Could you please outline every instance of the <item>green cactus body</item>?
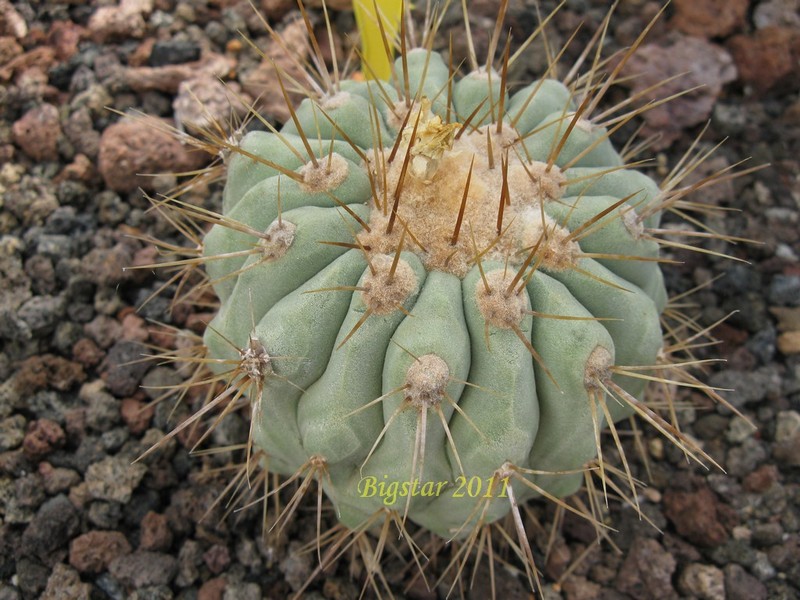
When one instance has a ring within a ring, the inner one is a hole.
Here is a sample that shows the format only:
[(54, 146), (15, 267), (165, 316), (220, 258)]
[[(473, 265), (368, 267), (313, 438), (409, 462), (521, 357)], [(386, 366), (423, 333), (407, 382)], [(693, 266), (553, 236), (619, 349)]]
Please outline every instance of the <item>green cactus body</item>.
[[(564, 84), (544, 78), (508, 95), (497, 72), (476, 71), (454, 81), (448, 95), (449, 70), (439, 54), (414, 49), (406, 55), (410, 100), (389, 84), (343, 81), (340, 90), (325, 100), (305, 99), (281, 133), (250, 132), (229, 160), (223, 219), (204, 238), (208, 273), (222, 304), (204, 337), (211, 356), (221, 365), (256, 357), (250, 370), (253, 444), (269, 457), (269, 469), (290, 476), (313, 460), (324, 466), (323, 486), (343, 522), (353, 528), (382, 508), (393, 509), (442, 536), (450, 537), (476, 518), (475, 503), (486, 499), (485, 522), (509, 512), (508, 491), (520, 501), (543, 492), (560, 498), (575, 491), (583, 481), (581, 470), (597, 455), (596, 432), (608, 423), (592, 398), (606, 381), (640, 399), (645, 381), (620, 374), (617, 368), (655, 365), (663, 342), (659, 318), (667, 302), (655, 243), (642, 233), (658, 223), (659, 187), (645, 175), (625, 168), (602, 128), (574, 115), (577, 104)], [(634, 408), (609, 400), (608, 413), (614, 421), (630, 416)], [(460, 482), (479, 481), (482, 492), (457, 495)], [(309, 139), (318, 165), (309, 162), (302, 136)], [(513, 470), (548, 472), (511, 477)]]

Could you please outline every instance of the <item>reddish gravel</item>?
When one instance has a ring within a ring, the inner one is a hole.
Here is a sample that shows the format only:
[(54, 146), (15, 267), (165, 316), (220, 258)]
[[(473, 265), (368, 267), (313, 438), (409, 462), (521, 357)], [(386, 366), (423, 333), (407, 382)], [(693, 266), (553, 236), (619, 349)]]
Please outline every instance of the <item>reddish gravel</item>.
[[(137, 0), (76, 2), (0, 0), (0, 453), (0, 600), (81, 598), (238, 599), (284, 598), (303, 585), (316, 566), (316, 554), (300, 552), (316, 533), (315, 509), (303, 505), (283, 531), (262, 538), (260, 510), (231, 513), (215, 501), (230, 478), (226, 455), (189, 456), (200, 432), (188, 428), (143, 461), (133, 461), (205, 401), (206, 389), (192, 390), (177, 409), (171, 401), (154, 404), (164, 386), (179, 384), (192, 373), (141, 359), (159, 348), (188, 352), (212, 315), (207, 306), (174, 305), (156, 294), (168, 276), (141, 268), (160, 258), (146, 237), (179, 241), (141, 193), (157, 197), (183, 181), (179, 174), (202, 167), (215, 158), (178, 141), (168, 130), (207, 124), (192, 95), (204, 98), (212, 115), (224, 116), (229, 98), (252, 99), (276, 126), (289, 117), (271, 65), (241, 39), (240, 30), (252, 38), (286, 71), (296, 69), (285, 48), (270, 40), (247, 0)], [(679, 423), (726, 471), (696, 465), (648, 428), (643, 435), (647, 465), (625, 437), (634, 475), (649, 485), (638, 497), (644, 514), (658, 530), (610, 496), (611, 543), (598, 544), (592, 526), (568, 514), (553, 535), (551, 553), (544, 559), (551, 525), (562, 518), (547, 502), (532, 502), (529, 508), (544, 529), (534, 536), (534, 553), (550, 600), (703, 599), (763, 600), (800, 598), (800, 99), (800, 3), (796, 0), (674, 0), (624, 73), (632, 78), (608, 94), (616, 102), (673, 74), (691, 72), (657, 91), (658, 97), (702, 85), (618, 132), (621, 143), (641, 123), (643, 138), (654, 133), (652, 173), (662, 179), (707, 124), (701, 148), (729, 139), (693, 176), (695, 181), (749, 158), (741, 168), (769, 163), (770, 167), (712, 189), (701, 199), (724, 210), (705, 216), (708, 227), (721, 234), (758, 240), (760, 244), (706, 245), (748, 262), (674, 249), (667, 254), (679, 263), (664, 269), (671, 293), (702, 287), (693, 298), (703, 328), (731, 315), (717, 331), (719, 346), (697, 349), (697, 358), (720, 357), (702, 377), (716, 387), (752, 423), (692, 392), (680, 397), (697, 407), (680, 415)], [(552, 22), (549, 43), (555, 49), (584, 23), (561, 65), (570, 65), (604, 17), (608, 1), (569, 1)], [(605, 56), (632, 43), (661, 6), (657, 1), (622, 1), (607, 30)], [(345, 562), (313, 582), (304, 596), (313, 600), (358, 597), (366, 572)], [(306, 57), (305, 28), (291, 0), (262, 0), (258, 3), (298, 57)], [(395, 593), (414, 600), (444, 598), (448, 587), (430, 590), (390, 556), (384, 574)], [(535, 26), (536, 1), (511, 0), (506, 20), (513, 27), (512, 52)], [(333, 43), (321, 35), (324, 54), (347, 48), (354, 38), (353, 14), (328, 1), (335, 32)], [(498, 2), (470, 1), (470, 17), (479, 54), (486, 50)], [(537, 42), (524, 52), (515, 81), (539, 76), (547, 63), (543, 44)], [(220, 183), (208, 181), (186, 191), (185, 199), (212, 210), (221, 204)], [(497, 569), (497, 597), (530, 598), (525, 578)], [(236, 413), (214, 435), (218, 444), (247, 432), (247, 415)], [(456, 5), (445, 14), (435, 48), (448, 47), (448, 33), (463, 30)], [(470, 597), (489, 597), (489, 572), (484, 560)], [(454, 54), (465, 55), (464, 35), (453, 38)], [(320, 28), (323, 11), (312, 7), (309, 18)], [(243, 105), (233, 100), (239, 119), (247, 116)]]

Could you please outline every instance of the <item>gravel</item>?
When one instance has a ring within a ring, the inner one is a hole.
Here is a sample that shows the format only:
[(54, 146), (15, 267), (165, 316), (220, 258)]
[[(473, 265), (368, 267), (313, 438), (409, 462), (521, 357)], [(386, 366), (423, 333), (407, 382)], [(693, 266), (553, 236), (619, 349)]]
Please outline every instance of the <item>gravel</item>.
[[(167, 351), (190, 347), (191, 337), (175, 337), (172, 326), (201, 334), (210, 309), (149, 297), (166, 283), (165, 275), (126, 267), (147, 265), (159, 257), (143, 237), (177, 240), (140, 191), (156, 196), (182, 180), (175, 174), (205, 166), (209, 159), (165, 132), (172, 127), (207, 126), (209, 117), (226, 118), (228, 105), (246, 119), (245, 102), (256, 101), (273, 124), (289, 118), (268, 65), (238, 35), (243, 30), (290, 72), (294, 67), (286, 52), (267, 36), (247, 1), (136, 0), (76, 2), (0, 2), (0, 472), (0, 600), (75, 598), (243, 600), (288, 597), (304, 584), (317, 565), (316, 553), (303, 551), (316, 534), (315, 505), (301, 506), (283, 530), (262, 535), (260, 510), (235, 511), (216, 500), (231, 478), (226, 455), (190, 456), (199, 435), (189, 427), (142, 461), (133, 461), (205, 400), (204, 392), (190, 392), (177, 410), (171, 399), (153, 406), (163, 387), (182, 383), (191, 373), (142, 359), (157, 346)], [(705, 169), (724, 169), (750, 156), (747, 166), (772, 165), (708, 191), (705, 200), (724, 209), (704, 217), (714, 231), (762, 243), (707, 246), (750, 262), (679, 250), (669, 252), (680, 264), (666, 266), (669, 291), (677, 294), (705, 284), (695, 297), (703, 328), (736, 311), (716, 332), (720, 344), (696, 350), (698, 359), (720, 357), (700, 376), (721, 390), (731, 407), (721, 406), (690, 390), (679, 397), (696, 405), (678, 423), (725, 470), (697, 465), (647, 427), (641, 435), (648, 462), (630, 446), (631, 470), (649, 486), (638, 495), (642, 511), (658, 530), (609, 495), (612, 544), (597, 544), (590, 525), (539, 500), (529, 505), (543, 529), (534, 532), (533, 552), (544, 574), (545, 598), (625, 600), (677, 598), (755, 600), (800, 598), (800, 178), (800, 21), (797, 0), (675, 0), (625, 72), (650, 72), (625, 84), (635, 92), (666, 76), (695, 69), (663, 94), (697, 84), (704, 86), (646, 115), (643, 131), (661, 131), (652, 172), (663, 178), (708, 122), (702, 149), (730, 135)], [(587, 31), (600, 26), (607, 1), (569, 2), (552, 21), (552, 47), (587, 21), (561, 64), (576, 60)], [(608, 54), (632, 42), (660, 5), (643, 0), (621, 3), (605, 37)], [(304, 596), (313, 600), (358, 597), (366, 572), (344, 560), (309, 586)], [(263, 0), (260, 4), (302, 59), (305, 29), (290, 0)], [(384, 574), (396, 595), (418, 600), (445, 597), (448, 584), (430, 590), (389, 555)], [(469, 3), (477, 45), (486, 45), (498, 3), (480, 0)], [(213, 435), (214, 445), (238, 444), (249, 426), (244, 412), (226, 421)], [(529, 598), (525, 580), (502, 568), (496, 572), (499, 598)], [(507, 18), (516, 30), (531, 30), (536, 2), (511, 2)], [(336, 45), (346, 44), (354, 26), (351, 12), (332, 10)], [(211, 184), (186, 192), (191, 200), (211, 209), (220, 201), (220, 187)], [(489, 596), (485, 560), (476, 579), (475, 597)], [(544, 65), (540, 46), (532, 45), (521, 62)], [(461, 25), (456, 11), (444, 14), (444, 31)], [(549, 532), (554, 523), (553, 549), (545, 559)], [(630, 91), (614, 88), (609, 94), (620, 100)], [(323, 513), (323, 527), (334, 524), (333, 514)], [(321, 22), (321, 9), (310, 9), (311, 20)], [(464, 40), (453, 39), (455, 53), (463, 52)], [(446, 35), (439, 35), (436, 48), (447, 48)], [(514, 35), (512, 52), (524, 36)], [(610, 439), (605, 452), (617, 452)]]

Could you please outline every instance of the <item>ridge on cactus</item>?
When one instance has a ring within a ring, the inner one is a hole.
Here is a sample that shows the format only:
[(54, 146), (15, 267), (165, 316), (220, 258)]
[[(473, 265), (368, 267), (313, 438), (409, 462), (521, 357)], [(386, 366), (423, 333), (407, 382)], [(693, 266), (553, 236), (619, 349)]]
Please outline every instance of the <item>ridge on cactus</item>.
[[(709, 335), (666, 296), (661, 267), (672, 236), (693, 232), (660, 227), (665, 212), (685, 213), (697, 207), (685, 195), (734, 175), (722, 172), (693, 186), (683, 182), (709, 154), (693, 149), (661, 184), (638, 170), (631, 144), (615, 149), (610, 136), (657, 103), (638, 108), (630, 100), (601, 111), (602, 102), (650, 28), (612, 62), (599, 56), (606, 23), (564, 80), (555, 79), (558, 54), (540, 79), (512, 88), (508, 73), (521, 54), (500, 45), (506, 1), (503, 1), (485, 60), (479, 62), (465, 17), (470, 54), (465, 70), (431, 48), (443, 11), (428, 8), (421, 40), (411, 34), (407, 9), (395, 41), (381, 28), (383, 47), (400, 49), (386, 79), (355, 79), (335, 64), (329, 74), (302, 3), (316, 68), (299, 81), (275, 67), (291, 118), (278, 130), (252, 111), (268, 130), (227, 131), (223, 124), (196, 132), (195, 144), (221, 156), (226, 179), (222, 205), (216, 212), (198, 208), (176, 197), (154, 202), (193, 246), (159, 245), (175, 258), (156, 265), (176, 271), (167, 283), (181, 300), (217, 296), (218, 308), (201, 341), (157, 357), (194, 366), (180, 392), (198, 384), (211, 389), (201, 408), (169, 435), (202, 423), (201, 444), (224, 416), (241, 409), (250, 414), (250, 435), (243, 443), (244, 464), (230, 486), (245, 504), (266, 501), (294, 488), (283, 512), (268, 527), (285, 528), (306, 492), (317, 485), (317, 509), (327, 497), (340, 524), (330, 536), (318, 531), (319, 572), (354, 547), (367, 567), (366, 584), (391, 595), (379, 565), (394, 527), (402, 534), (397, 551), (427, 572), (426, 560), (447, 541), (454, 541), (451, 565), (435, 575), (458, 583), (470, 557), (494, 556), (493, 544), (503, 543), (520, 559), (532, 589), (540, 585), (522, 505), (539, 496), (587, 519), (605, 536), (602, 509), (610, 493), (637, 507), (637, 485), (620, 437), (621, 424), (638, 416), (698, 463), (717, 464), (679, 430), (673, 399), (676, 385), (697, 388), (716, 402), (728, 403), (686, 369), (696, 364), (691, 350)], [(600, 439), (609, 431), (621, 465), (610, 464)], [(422, 547), (408, 522), (440, 541)], [(306, 97), (295, 107), (288, 91), (302, 90)], [(577, 491), (587, 495), (588, 503), (569, 500)], [(550, 14), (530, 37), (542, 35)]]

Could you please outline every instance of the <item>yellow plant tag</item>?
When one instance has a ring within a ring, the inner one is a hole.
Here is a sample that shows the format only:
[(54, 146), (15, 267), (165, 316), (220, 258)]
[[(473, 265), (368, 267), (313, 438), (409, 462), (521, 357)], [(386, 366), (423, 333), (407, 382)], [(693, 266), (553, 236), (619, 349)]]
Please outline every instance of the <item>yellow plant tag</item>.
[[(391, 56), (387, 54), (384, 37), (391, 53), (393, 54), (402, 11), (403, 0), (354, 0), (353, 4), (357, 25), (361, 37), (363, 69), (364, 76), (368, 79), (388, 79), (391, 73)], [(379, 20), (383, 27), (383, 34)]]

